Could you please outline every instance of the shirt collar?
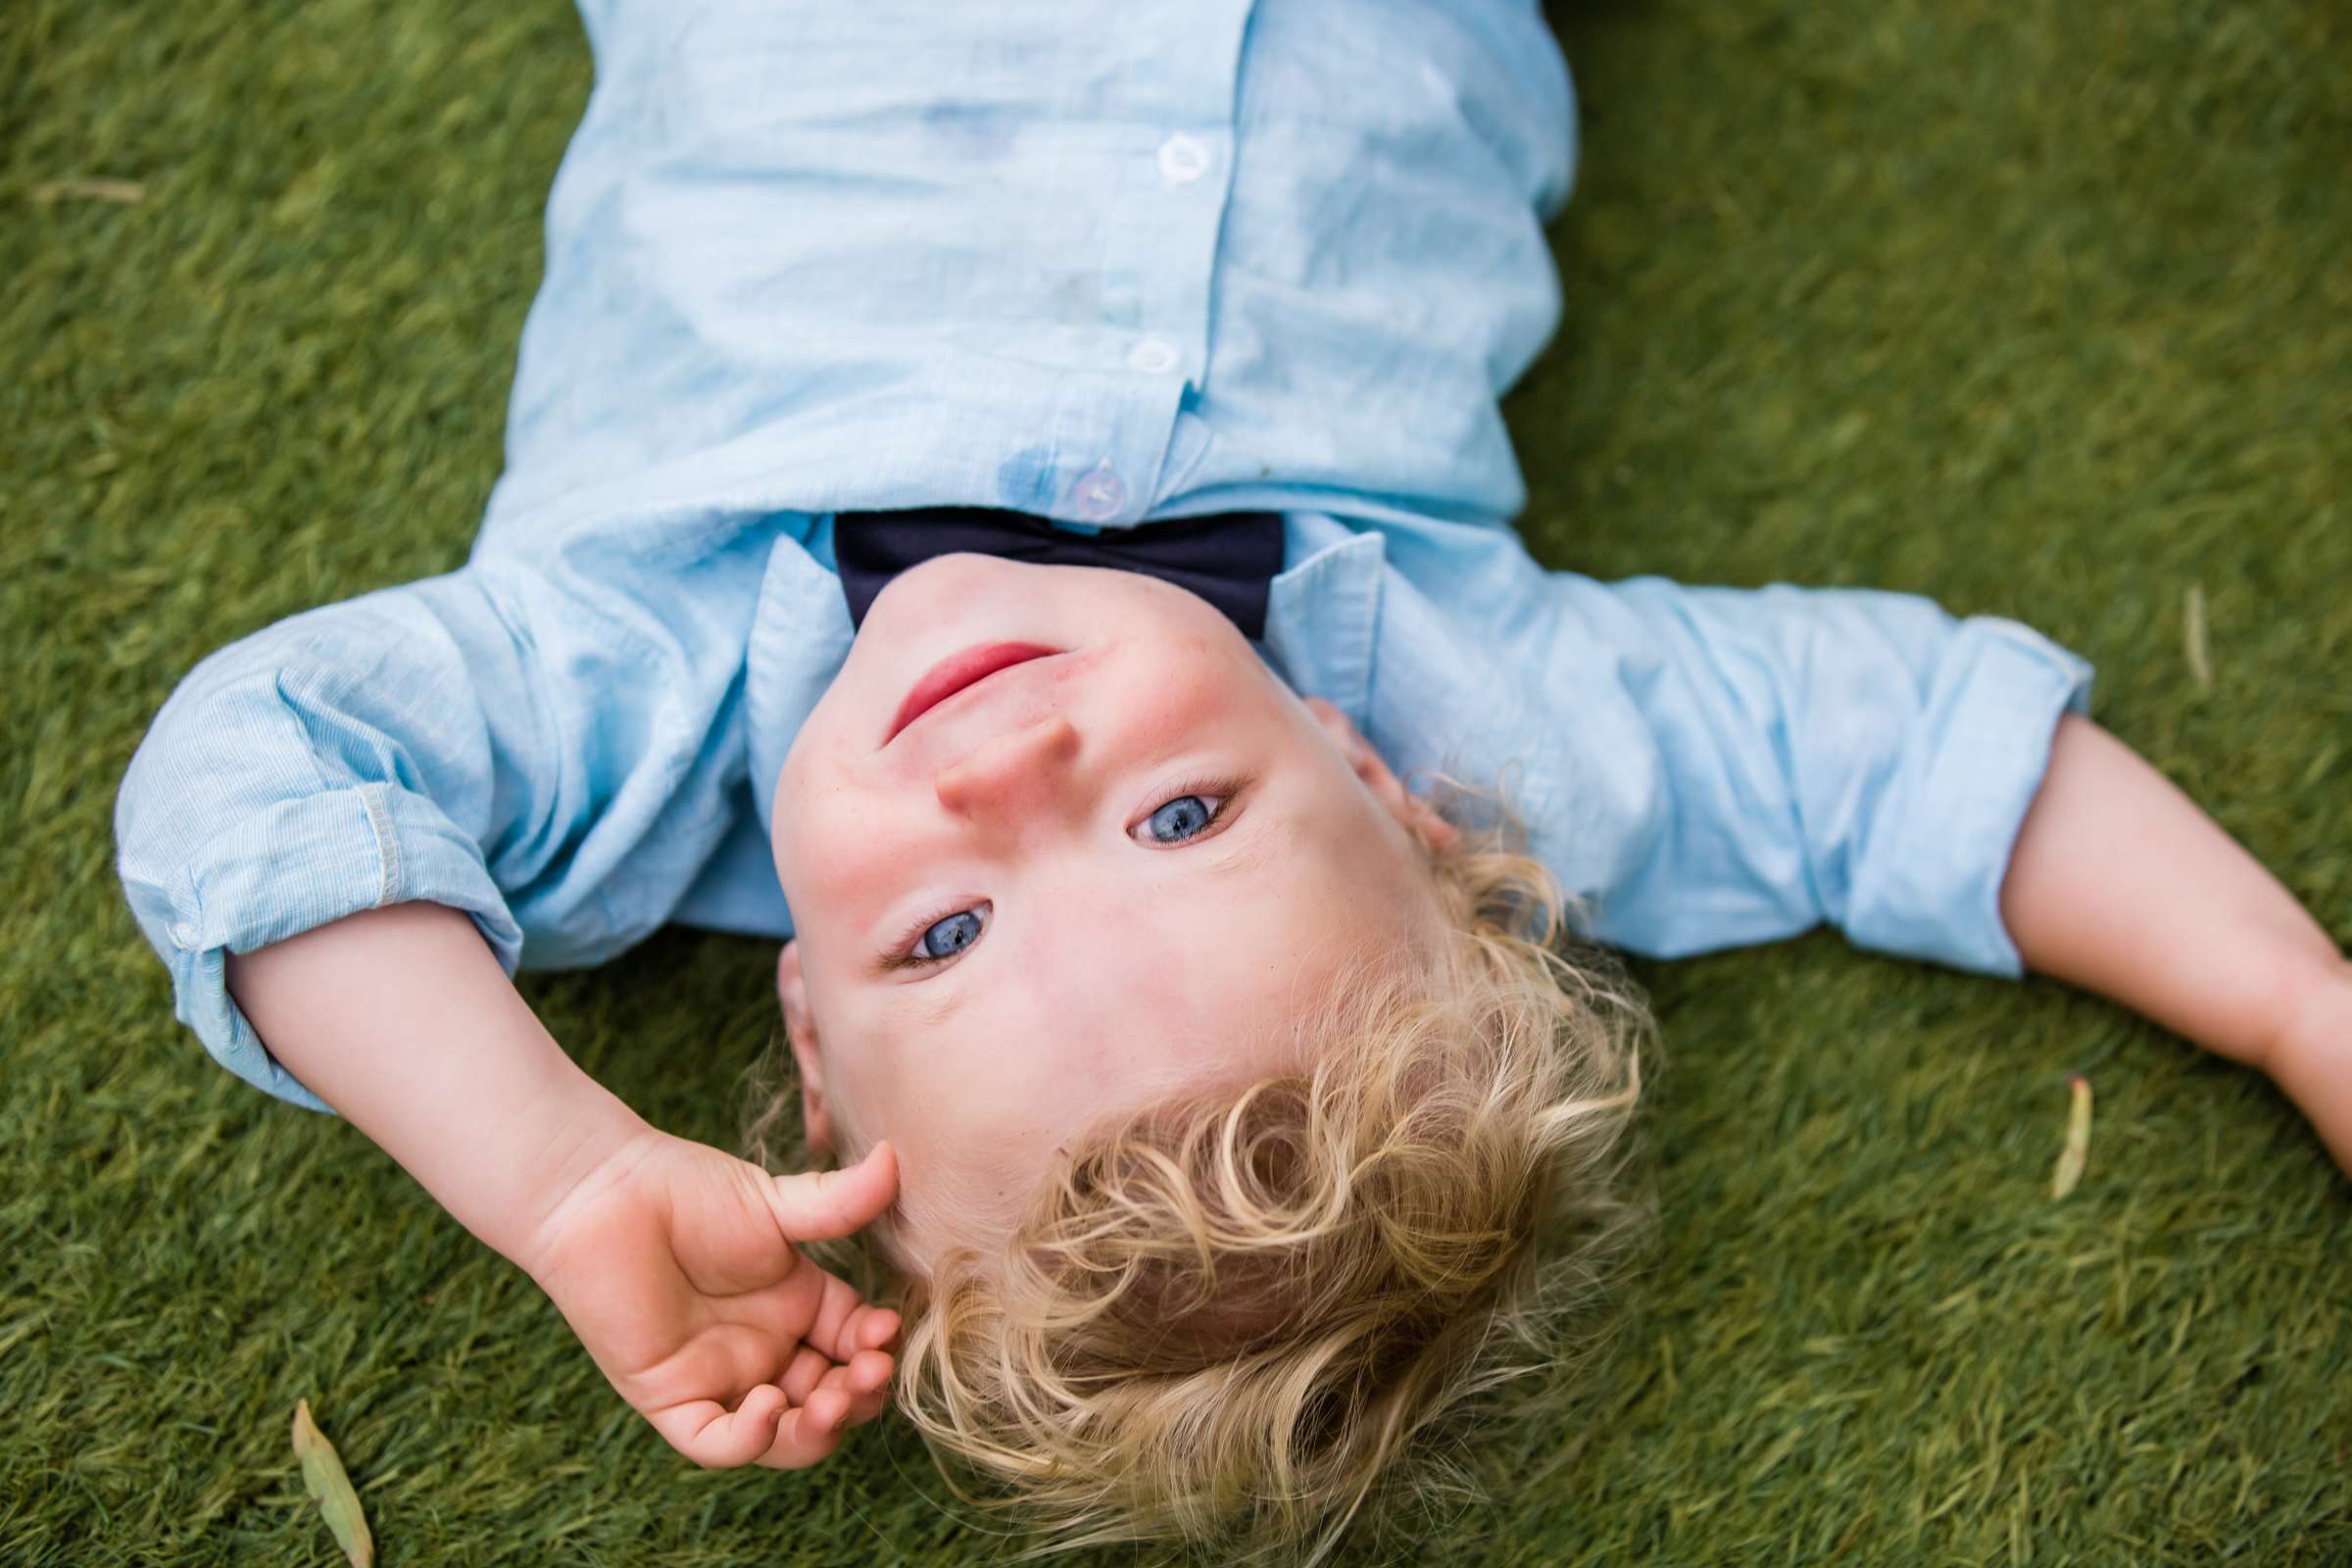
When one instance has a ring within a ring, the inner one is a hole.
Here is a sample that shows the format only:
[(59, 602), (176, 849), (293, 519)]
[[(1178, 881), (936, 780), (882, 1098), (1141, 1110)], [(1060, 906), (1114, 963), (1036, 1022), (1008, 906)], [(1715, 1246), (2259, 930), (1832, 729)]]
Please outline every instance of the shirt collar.
[[(760, 825), (772, 837), (775, 787), (793, 739), (844, 662), (855, 635), (837, 574), (819, 556), (828, 541), (780, 538), (770, 556), (747, 652), (748, 760)], [(1360, 728), (1367, 728), (1386, 545), (1378, 531), (1367, 531), (1307, 548), (1304, 558), (1271, 579), (1263, 652), (1277, 671), (1299, 695), (1324, 697)]]
[(1324, 698), (1342, 710), (1360, 729), (1368, 728), (1375, 643), (1385, 561), (1385, 542), (1380, 532), (1369, 530), (1324, 546), (1271, 579), (1264, 648), (1272, 663), (1298, 694)]

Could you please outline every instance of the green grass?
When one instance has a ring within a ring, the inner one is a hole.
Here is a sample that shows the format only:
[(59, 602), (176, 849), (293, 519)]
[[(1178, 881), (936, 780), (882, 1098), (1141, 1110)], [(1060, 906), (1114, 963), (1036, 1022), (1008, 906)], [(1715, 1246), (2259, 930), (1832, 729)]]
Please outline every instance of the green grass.
[[(112, 792), (147, 718), (203, 652), (290, 612), (460, 562), (498, 466), (504, 391), (539, 259), (539, 208), (589, 77), (578, 26), (560, 0), (132, 4), (11, 0), (0, 34), (0, 1563), (332, 1561), (289, 1451), (289, 1411), (306, 1395), (350, 1465), (388, 1563), (970, 1563), (1004, 1548), (955, 1513), (906, 1435), (877, 1430), (810, 1476), (689, 1472), (618, 1402), (526, 1282), (461, 1233), (355, 1132), (234, 1084), (172, 1022), (164, 975), (122, 908), (110, 864)], [(1596, 574), (1883, 584), (2034, 621), (2099, 664), (2098, 710), (2273, 865), (2342, 940), (2352, 915), (2352, 27), (2320, 0), (1620, 2), (1557, 13), (1586, 99), (1584, 186), (1555, 232), (1569, 305), (1563, 337), (1511, 405), (1542, 556)], [(2092, 1001), (1872, 959), (1822, 938), (1645, 971), (1672, 1050), (1648, 1121), (1664, 1231), (1619, 1352), (1574, 1419), (1494, 1429), (1472, 1459), (1496, 1495), (1396, 1555), (1437, 1563), (2130, 1563), (2352, 1561), (2352, 1218), (2345, 1178), (2268, 1085)], [(736, 1069), (769, 1035), (769, 955), (760, 944), (671, 932), (604, 971), (527, 982), (532, 1001), (599, 1076), (670, 1128), (723, 1141)], [(2075, 1068), (2100, 1095), (2087, 1179), (2064, 1203), (2045, 1197)], [(92, 175), (142, 181), (144, 200), (36, 199), (40, 182)], [(2197, 586), (2210, 606), (2211, 686), (2184, 657), (2183, 604)]]

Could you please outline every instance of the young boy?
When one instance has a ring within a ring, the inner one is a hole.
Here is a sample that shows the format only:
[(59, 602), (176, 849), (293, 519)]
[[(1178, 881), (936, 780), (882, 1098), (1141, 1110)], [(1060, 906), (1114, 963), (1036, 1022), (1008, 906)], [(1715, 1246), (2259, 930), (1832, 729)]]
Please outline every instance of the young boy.
[[(1639, 1012), (1554, 947), (1568, 890), (1584, 936), (1665, 956), (1837, 924), (1860, 945), (2003, 974), (2027, 965), (2096, 990), (2276, 1078), (2352, 1161), (2352, 975), (2331, 940), (2185, 799), (2082, 716), (2088, 671), (2032, 631), (1892, 595), (1605, 584), (1538, 568), (1507, 527), (1523, 497), (1495, 403), (1548, 337), (1559, 307), (1543, 222), (1567, 192), (1573, 126), (1566, 72), (1534, 7), (1511, 0), (1285, 0), (914, 7), (585, 4), (598, 85), (549, 204), (548, 276), (524, 335), (504, 475), (465, 569), (297, 616), (212, 656), (173, 695), (130, 769), (117, 817), (125, 891), (209, 1050), (267, 1090), (348, 1116), (551, 1296), (621, 1395), (698, 1463), (810, 1464), (898, 1389), (923, 1430), (1069, 1534), (1298, 1537), (1348, 1515), (1428, 1426), (1498, 1376), (1545, 1283), (1597, 1290), (1632, 1229), (1615, 1176), (1640, 1078)], [(513, 968), (599, 962), (671, 919), (786, 939), (777, 976), (810, 1148), (844, 1168), (787, 1178), (653, 1130), (572, 1065), (511, 987)], [(905, 1315), (865, 1302), (793, 1247), (877, 1223)], [(1526, 855), (1507, 853), (1426, 800), (1438, 778), (1502, 794), (1526, 828)]]

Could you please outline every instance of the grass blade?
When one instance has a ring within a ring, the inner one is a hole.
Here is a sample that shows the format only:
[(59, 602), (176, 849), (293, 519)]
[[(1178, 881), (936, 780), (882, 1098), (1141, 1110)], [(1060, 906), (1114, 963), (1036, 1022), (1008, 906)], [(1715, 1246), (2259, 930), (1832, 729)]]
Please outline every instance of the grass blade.
[(299, 1400), (293, 1418), (292, 1441), (309, 1493), (317, 1501), (336, 1541), (354, 1568), (372, 1568), (374, 1552), (371, 1537), (355, 1491), (335, 1449), (314, 1422), (305, 1399)]
[(2087, 1080), (2079, 1073), (2070, 1078), (2072, 1098), (2064, 1147), (2054, 1169), (2051, 1186), (2052, 1200), (2063, 1199), (2075, 1189), (2085, 1169), (2091, 1121), (2092, 1096)]
[(2209, 647), (2206, 603), (2201, 585), (2191, 585), (2186, 591), (2184, 609), (2184, 639), (2187, 663), (2199, 692), (2209, 690), (2214, 682)]

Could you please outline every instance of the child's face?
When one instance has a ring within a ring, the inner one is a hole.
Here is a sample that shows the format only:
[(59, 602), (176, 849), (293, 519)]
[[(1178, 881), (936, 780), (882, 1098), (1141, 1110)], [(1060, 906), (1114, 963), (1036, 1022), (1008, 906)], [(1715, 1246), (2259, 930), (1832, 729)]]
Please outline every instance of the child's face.
[[(1296, 1028), (1351, 959), (1407, 947), (1433, 906), (1422, 846), (1443, 844), (1450, 831), (1397, 782), (1336, 709), (1298, 700), (1224, 616), (1191, 593), (1138, 574), (953, 555), (902, 574), (876, 598), (843, 668), (797, 738), (779, 780), (774, 852), (799, 933), (780, 961), (780, 992), (801, 1073), (810, 1144), (893, 1142), (902, 1159), (905, 1234), (923, 1258), (940, 1243), (982, 1241), (1015, 1223), (1056, 1148), (1107, 1117), (1190, 1090), (1244, 1083), (1295, 1061)], [(894, 734), (898, 717), (952, 655), (1014, 642), (1033, 655), (929, 708)]]

